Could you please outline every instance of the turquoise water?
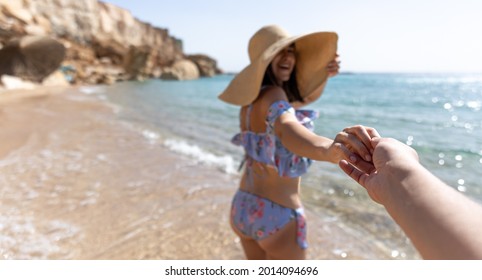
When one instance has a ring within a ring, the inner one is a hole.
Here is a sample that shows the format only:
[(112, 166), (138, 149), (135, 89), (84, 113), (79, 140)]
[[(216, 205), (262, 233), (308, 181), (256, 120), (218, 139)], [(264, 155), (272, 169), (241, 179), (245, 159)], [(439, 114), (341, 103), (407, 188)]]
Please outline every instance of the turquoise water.
[[(482, 173), (482, 74), (342, 74), (330, 80), (321, 98), (308, 106), (320, 111), (320, 117), (315, 123), (317, 133), (332, 138), (346, 126), (360, 124), (375, 127), (382, 136), (395, 138), (413, 147), (419, 154), (422, 164), (452, 187), (482, 203), (482, 184), (480, 180)], [(144, 82), (126, 82), (107, 87), (80, 89), (88, 93), (98, 91), (102, 92), (101, 96), (120, 108), (120, 118), (140, 129), (145, 137), (193, 159), (196, 163), (210, 165), (222, 172), (235, 174), (244, 151), (230, 143), (230, 139), (238, 130), (238, 107), (221, 102), (216, 98), (234, 76), (225, 75), (192, 81), (168, 81), (152, 80)], [(343, 258), (382, 258), (413, 259), (420, 258), (410, 242), (381, 206), (371, 201), (364, 189), (352, 181), (334, 164), (315, 162), (310, 170), (302, 179), (302, 198), (305, 205), (324, 226), (340, 228), (349, 236), (349, 241), (339, 236), (330, 236), (329, 240), (335, 244), (337, 249), (331, 253)], [(318, 228), (311, 228), (311, 234), (320, 235), (327, 234)], [(227, 188), (236, 189), (237, 182)], [(207, 182), (210, 175), (205, 173)]]
[[(322, 110), (319, 133), (333, 134), (342, 127), (355, 123), (376, 127), (382, 136), (395, 138), (412, 146), (419, 153), (422, 163), (430, 170), (442, 178), (446, 183), (479, 200), (482, 199), (482, 184), (479, 179), (482, 172), (482, 75), (402, 74), (366, 74), (362, 75), (343, 75), (332, 80), (326, 95), (313, 106)], [(323, 125), (329, 125), (324, 130)]]
[[(316, 133), (331, 137), (348, 125), (361, 124), (377, 128), (382, 136), (395, 138), (412, 146), (419, 153), (422, 164), (450, 185), (478, 200), (482, 201), (482, 184), (479, 179), (482, 174), (482, 74), (344, 74), (331, 79), (322, 97), (308, 107), (320, 111), (320, 117), (316, 122)], [(162, 135), (181, 141), (188, 147), (197, 147), (208, 155), (224, 159), (232, 156), (233, 162), (220, 160), (216, 164), (236, 164), (242, 156), (242, 151), (229, 143), (230, 138), (238, 129), (238, 107), (218, 101), (217, 96), (225, 87), (233, 76), (224, 75), (211, 78), (182, 82), (153, 80), (141, 83), (137, 82), (121, 83), (108, 88), (107, 96), (109, 100), (125, 108), (123, 117), (128, 120), (148, 125)], [(326, 174), (337, 178), (341, 176), (336, 167), (322, 164), (313, 174)], [(225, 166), (223, 170), (232, 170), (232, 167)]]

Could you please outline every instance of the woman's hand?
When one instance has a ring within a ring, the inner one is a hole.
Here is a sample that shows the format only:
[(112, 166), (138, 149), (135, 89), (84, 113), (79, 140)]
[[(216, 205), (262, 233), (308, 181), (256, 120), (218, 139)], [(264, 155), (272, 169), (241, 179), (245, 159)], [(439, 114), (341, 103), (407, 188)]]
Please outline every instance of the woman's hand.
[(352, 163), (357, 163), (360, 169), (368, 173), (374, 169), (372, 159), (373, 147), (372, 149), (371, 139), (375, 137), (380, 137), (379, 133), (373, 128), (360, 125), (355, 125), (357, 126), (348, 127), (337, 134), (329, 149), (331, 156), (333, 162), (337, 163), (341, 160), (346, 160)]
[(340, 62), (339, 56), (337, 53), (335, 58), (328, 64), (327, 69), (328, 73), (328, 77), (331, 77), (329, 78), (336, 76), (339, 72), (340, 66), (341, 60)]

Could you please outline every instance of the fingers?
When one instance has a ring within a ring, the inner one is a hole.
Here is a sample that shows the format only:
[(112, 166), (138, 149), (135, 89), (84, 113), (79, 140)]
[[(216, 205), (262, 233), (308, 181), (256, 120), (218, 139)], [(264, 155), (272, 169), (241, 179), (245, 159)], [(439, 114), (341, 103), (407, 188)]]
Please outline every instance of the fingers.
[(328, 69), (338, 70), (340, 67), (340, 62), (335, 60), (334, 60), (330, 62), (327, 66)]
[(335, 137), (334, 143), (338, 150), (343, 156), (343, 158), (354, 164), (354, 168), (367, 174), (369, 174), (375, 171), (375, 167), (372, 161), (373, 160), (372, 155), (381, 138), (377, 130), (373, 128), (360, 125), (349, 127), (346, 128)]
[(348, 127), (342, 130), (345, 132), (356, 136), (361, 140), (366, 147), (371, 147), (371, 138), (379, 136), (378, 132), (373, 128), (360, 125), (355, 125), (357, 126)]
[(341, 160), (339, 163), (339, 167), (350, 177), (361, 185), (365, 187), (365, 182), (368, 176), (366, 173), (364, 173), (356, 168), (345, 160)]
[(365, 129), (366, 129), (368, 133), (371, 137), (372, 138), (378, 137), (379, 138), (381, 137), (377, 130), (376, 129), (371, 127), (366, 127), (365, 125)]
[(378, 144), (379, 144), (382, 139), (381, 137), (375, 137), (371, 139), (371, 146), (373, 150), (375, 149)]
[(335, 145), (338, 149), (343, 155), (341, 160), (347, 160), (355, 167), (363, 172), (367, 174), (369, 174), (375, 171), (376, 170), (374, 164), (370, 161), (365, 160), (362, 158), (357, 154), (355, 154), (351, 151), (344, 145), (340, 143), (336, 143)]
[(341, 153), (341, 159), (339, 156), (337, 161), (344, 159), (348, 160), (351, 162), (355, 163), (359, 158), (359, 156), (358, 156), (352, 152), (343, 144), (336, 140), (335, 139), (335, 143), (332, 145), (334, 146), (336, 150), (336, 154), (340, 155)]
[(366, 145), (357, 135), (343, 131), (337, 134), (334, 141), (342, 146), (342, 149), (345, 155), (350, 154), (350, 156), (344, 157), (348, 159), (350, 157), (350, 161), (354, 162), (351, 157), (353, 152), (361, 156), (365, 161), (371, 161), (371, 154), (369, 150), (371, 147), (370, 140)]
[(363, 139), (352, 134), (347, 134), (347, 141), (348, 141), (346, 145), (354, 152), (361, 156), (364, 160), (369, 161), (373, 160), (372, 159), (371, 145), (369, 141), (368, 147), (364, 142), (364, 140), (361, 140)]
[(370, 174), (376, 171), (376, 169), (373, 163), (371, 162), (366, 161), (362, 159), (361, 159), (351, 164), (356, 168), (362, 172), (366, 174)]
[(369, 174), (375, 171), (376, 170), (374, 165), (371, 161), (367, 161), (360, 157), (358, 154), (354, 153), (344, 145), (338, 142), (339, 143), (334, 143), (334, 147), (336, 148), (336, 152), (339, 156), (339, 160), (337, 160), (338, 162), (341, 160), (346, 160), (350, 162), (354, 166), (358, 169), (367, 174)]
[(338, 74), (339, 73), (340, 65), (341, 61), (339, 60), (339, 56), (337, 53), (335, 59), (330, 62), (327, 66), (327, 69), (329, 77), (332, 77)]
[[(370, 154), (373, 154), (374, 148), (375, 147), (371, 140), (374, 138), (379, 138), (381, 137), (377, 130), (375, 128), (359, 125), (355, 125), (357, 126), (348, 127), (343, 130), (343, 132), (354, 135), (357, 137), (370, 152)], [(366, 159), (364, 160), (370, 161), (366, 154), (363, 154), (359, 153)], [(365, 149), (361, 148), (358, 148), (358, 152), (362, 151)], [(353, 142), (354, 141), (356, 140), (352, 138)]]
[(372, 181), (375, 179), (371, 176), (376, 176), (376, 173), (371, 173), (367, 174), (362, 171), (358, 170), (356, 167), (349, 163), (345, 160), (341, 160), (339, 163), (339, 167), (350, 177), (357, 182), (366, 189), (368, 193), (372, 200), (383, 205), (382, 201), (379, 197), (379, 195), (375, 193), (373, 189), (375, 182)]

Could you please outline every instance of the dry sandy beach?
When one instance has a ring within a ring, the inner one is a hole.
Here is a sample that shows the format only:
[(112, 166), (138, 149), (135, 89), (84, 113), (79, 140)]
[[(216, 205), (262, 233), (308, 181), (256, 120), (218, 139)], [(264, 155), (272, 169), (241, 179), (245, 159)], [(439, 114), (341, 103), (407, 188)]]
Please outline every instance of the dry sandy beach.
[[(78, 88), (43, 88), (30, 91), (0, 92), (0, 259), (245, 259), (239, 241), (229, 227), (228, 216), (231, 197), (236, 188), (238, 176), (224, 173), (213, 167), (199, 164), (186, 156), (176, 154), (163, 146), (162, 139), (151, 139), (133, 125), (120, 120), (116, 115), (120, 109), (97, 97), (81, 93)], [(345, 256), (336, 250), (348, 242), (355, 252), (373, 252), (370, 258), (383, 259), (391, 257), (376, 248), (368, 248), (350, 235), (350, 230), (307, 208), (310, 247), (309, 259), (367, 258), (355, 254)], [(338, 236), (335, 241), (330, 236)]]

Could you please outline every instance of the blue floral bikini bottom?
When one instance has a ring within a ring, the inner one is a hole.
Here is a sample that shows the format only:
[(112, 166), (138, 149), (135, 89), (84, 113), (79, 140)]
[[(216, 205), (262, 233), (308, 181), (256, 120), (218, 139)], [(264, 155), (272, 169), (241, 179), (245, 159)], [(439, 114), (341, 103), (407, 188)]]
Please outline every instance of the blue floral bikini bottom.
[(282, 206), (269, 200), (241, 190), (238, 190), (233, 199), (231, 211), (231, 217), (233, 224), (239, 231), (255, 240), (260, 240), (274, 234), (294, 219), (296, 219), (297, 225), (297, 234), (296, 239), (299, 246), (304, 250), (308, 247), (306, 239), (306, 223), (303, 208), (293, 209)]

